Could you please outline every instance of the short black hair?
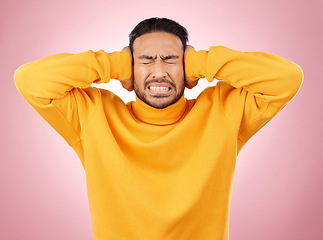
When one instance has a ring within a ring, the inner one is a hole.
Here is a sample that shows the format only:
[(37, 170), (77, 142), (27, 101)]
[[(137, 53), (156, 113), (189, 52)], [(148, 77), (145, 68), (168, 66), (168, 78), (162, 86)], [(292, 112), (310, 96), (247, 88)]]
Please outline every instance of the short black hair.
[(188, 33), (185, 27), (184, 27), (177, 22), (173, 20), (165, 18), (162, 18), (154, 17), (152, 18), (146, 19), (140, 22), (131, 32), (129, 36), (129, 45), (132, 52), (133, 52), (133, 44), (136, 38), (137, 38), (144, 34), (154, 32), (165, 32), (169, 33), (174, 34), (179, 37), (183, 45), (183, 49), (185, 52), (186, 45), (188, 41)]

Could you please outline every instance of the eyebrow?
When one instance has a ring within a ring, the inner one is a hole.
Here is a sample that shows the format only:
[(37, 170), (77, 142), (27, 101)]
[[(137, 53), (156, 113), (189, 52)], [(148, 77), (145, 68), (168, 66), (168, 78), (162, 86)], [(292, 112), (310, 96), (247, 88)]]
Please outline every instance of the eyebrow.
[[(139, 59), (146, 60), (154, 60), (158, 57), (157, 56), (153, 57), (148, 55), (142, 55), (138, 57)], [(177, 59), (180, 57), (176, 55), (168, 55), (164, 57), (161, 57), (162, 60)]]
[(168, 55), (164, 57), (160, 57), (164, 60), (174, 59), (178, 59), (180, 57), (176, 55)]
[(155, 57), (154, 59), (152, 56), (146, 55), (142, 55), (137, 58), (145, 60), (152, 60), (157, 58)]

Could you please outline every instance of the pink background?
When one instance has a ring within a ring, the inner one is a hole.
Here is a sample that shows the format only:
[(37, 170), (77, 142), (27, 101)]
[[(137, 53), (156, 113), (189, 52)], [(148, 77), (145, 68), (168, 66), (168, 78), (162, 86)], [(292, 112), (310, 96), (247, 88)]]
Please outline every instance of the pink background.
[[(15, 69), (22, 64), (59, 52), (77, 53), (82, 51), (103, 49), (109, 52), (121, 49), (128, 44), (128, 34), (139, 21), (154, 16), (173, 18), (185, 26), (190, 34), (190, 42), (198, 50), (220, 45), (243, 51), (264, 51), (276, 54), (299, 64), (305, 72), (305, 78), (301, 90), (288, 106), (271, 122), (251, 139), (238, 158), (231, 207), (230, 240), (287, 240), (322, 239), (323, 214), (322, 203), (323, 158), (322, 149), (322, 74), (323, 9), (321, 0), (275, 0), (215, 1), (207, 0), (185, 1), (166, 0), (162, 1), (112, 1), (108, 0), (90, 1), (64, 0), (49, 1), (43, 0), (1, 0), (0, 7), (1, 93), (0, 156), (1, 160), (0, 177), (1, 190), (0, 221), (0, 239), (8, 240), (25, 239), (68, 240), (73, 239), (84, 240), (93, 239), (86, 191), (85, 174), (75, 153), (64, 141), (23, 99), (14, 86), (13, 77)], [(118, 81), (111, 81), (105, 88), (111, 89), (126, 101), (133, 99), (134, 95), (122, 90)], [(188, 98), (194, 97), (209, 84), (202, 79), (197, 88), (187, 93)]]

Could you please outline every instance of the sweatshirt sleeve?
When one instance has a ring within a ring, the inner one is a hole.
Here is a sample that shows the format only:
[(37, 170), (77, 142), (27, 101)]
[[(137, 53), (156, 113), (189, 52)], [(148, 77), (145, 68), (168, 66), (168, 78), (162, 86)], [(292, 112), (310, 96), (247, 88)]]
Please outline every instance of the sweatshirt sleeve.
[(297, 93), (302, 83), (303, 77), (303, 73), (300, 67), (296, 64), (287, 60), (272, 54), (261, 52), (241, 52), (221, 46), (217, 47), (211, 47), (209, 51), (195, 51), (193, 48), (188, 51), (185, 61), (186, 74), (190, 80), (196, 80), (199, 78), (205, 78), (209, 81), (213, 81), (214, 77), (219, 80), (219, 88), (214, 91), (219, 91), (218, 95), (225, 115), (236, 124), (239, 131), (239, 140), (245, 143), (261, 128), (281, 110)]
[(130, 79), (131, 73), (131, 59), (129, 54), (124, 50), (120, 52), (107, 53), (102, 50), (95, 52), (91, 51), (75, 54), (67, 54), (65, 53), (52, 55), (36, 61), (22, 65), (15, 71), (15, 84), (22, 95), (41, 116), (74, 148), (80, 148), (76, 146), (80, 141), (82, 137), (82, 129), (86, 127), (85, 124), (95, 111), (99, 100), (100, 92), (96, 89), (89, 86), (93, 83), (106, 83), (111, 79), (126, 80)]

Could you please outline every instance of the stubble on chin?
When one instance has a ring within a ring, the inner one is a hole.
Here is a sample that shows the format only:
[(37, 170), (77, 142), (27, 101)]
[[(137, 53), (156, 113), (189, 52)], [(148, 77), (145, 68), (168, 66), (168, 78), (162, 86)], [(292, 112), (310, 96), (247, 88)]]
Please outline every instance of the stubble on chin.
[(152, 100), (148, 99), (147, 95), (142, 91), (140, 89), (137, 85), (138, 84), (134, 83), (134, 90), (137, 97), (142, 101), (148, 105), (154, 108), (158, 109), (162, 109), (167, 107), (175, 103), (183, 96), (185, 88), (184, 86), (180, 88), (180, 92), (176, 94), (172, 97), (168, 96), (161, 96), (155, 95), (157, 96), (151, 96)]

